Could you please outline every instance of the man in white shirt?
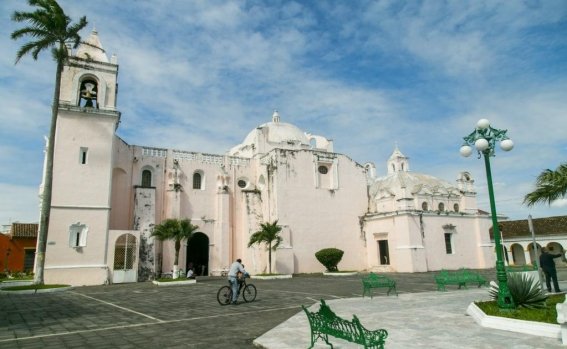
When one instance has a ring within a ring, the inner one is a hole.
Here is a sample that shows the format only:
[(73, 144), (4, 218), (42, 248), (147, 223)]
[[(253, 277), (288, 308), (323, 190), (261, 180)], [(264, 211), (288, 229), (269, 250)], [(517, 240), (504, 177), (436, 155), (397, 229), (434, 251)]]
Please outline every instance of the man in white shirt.
[(228, 279), (231, 285), (232, 289), (232, 305), (237, 303), (239, 284), (238, 279), (238, 273), (242, 273), (243, 275), (247, 274), (242, 264), (242, 260), (239, 258), (231, 265), (228, 274)]

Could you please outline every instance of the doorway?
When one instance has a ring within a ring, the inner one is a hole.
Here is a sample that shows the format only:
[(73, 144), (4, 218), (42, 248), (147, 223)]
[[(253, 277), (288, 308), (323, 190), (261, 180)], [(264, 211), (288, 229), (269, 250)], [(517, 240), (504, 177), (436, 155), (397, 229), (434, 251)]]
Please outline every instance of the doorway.
[(118, 237), (115, 244), (114, 262), (113, 269), (113, 283), (118, 283), (137, 282), (137, 270), (133, 268), (136, 260), (136, 237), (131, 234), (123, 234)]
[(209, 265), (208, 267), (209, 259), (209, 239), (207, 235), (203, 233), (197, 232), (191, 238), (187, 243), (186, 264), (186, 270), (193, 268), (195, 275), (202, 276), (208, 275), (209, 271)]
[(379, 255), (380, 265), (388, 265), (390, 264), (389, 253), (388, 240), (378, 240), (378, 245)]

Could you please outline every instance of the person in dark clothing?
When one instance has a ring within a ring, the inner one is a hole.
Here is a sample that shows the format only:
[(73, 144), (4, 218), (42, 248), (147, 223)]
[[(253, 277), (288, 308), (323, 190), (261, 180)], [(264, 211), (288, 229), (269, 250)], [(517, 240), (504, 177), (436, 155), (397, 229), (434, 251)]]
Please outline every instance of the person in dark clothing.
[(542, 269), (545, 275), (548, 292), (551, 292), (551, 282), (553, 279), (553, 285), (556, 293), (561, 292), (558, 282), (556, 269), (555, 265), (554, 258), (560, 257), (564, 254), (550, 254), (547, 248), (542, 248), (542, 252), (539, 259), (541, 269)]

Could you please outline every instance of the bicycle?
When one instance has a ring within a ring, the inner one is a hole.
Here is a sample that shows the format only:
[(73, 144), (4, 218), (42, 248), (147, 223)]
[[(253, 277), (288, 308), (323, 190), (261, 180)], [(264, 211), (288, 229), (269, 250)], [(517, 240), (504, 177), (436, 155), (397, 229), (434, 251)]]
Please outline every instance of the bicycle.
[[(237, 300), (241, 293), (245, 302), (251, 302), (255, 300), (257, 293), (256, 287), (252, 284), (247, 284), (245, 279), (250, 276), (246, 275), (242, 278), (238, 280), (239, 284)], [(232, 299), (232, 288), (229, 280), (229, 286), (223, 286), (218, 290), (217, 295), (217, 300), (220, 305), (227, 305), (231, 303)]]

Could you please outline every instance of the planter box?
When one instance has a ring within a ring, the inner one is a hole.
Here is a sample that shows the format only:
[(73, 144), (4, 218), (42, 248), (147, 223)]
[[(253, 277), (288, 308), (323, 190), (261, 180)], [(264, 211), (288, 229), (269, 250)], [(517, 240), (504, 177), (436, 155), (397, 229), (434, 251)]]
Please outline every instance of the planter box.
[(8, 280), (0, 282), (0, 289), (4, 287), (24, 286), (30, 285), (33, 284), (33, 280)]
[(472, 302), (468, 307), (466, 313), (472, 317), (480, 326), (490, 328), (528, 334), (538, 336), (561, 339), (561, 330), (560, 325), (529, 321), (507, 318), (491, 316), (487, 315)]
[[(67, 287), (48, 288), (44, 289), (40, 289), (18, 290), (11, 291), (5, 290), (0, 289), (0, 293), (9, 294), (7, 293), (20, 294), (29, 294), (44, 293), (48, 293), (61, 292), (73, 289), (73, 287), (71, 286), (65, 286)], [(5, 284), (5, 287), (15, 286), (17, 285), (10, 285), (6, 286)]]
[(176, 281), (162, 282), (154, 280), (152, 283), (159, 286), (177, 286), (184, 285), (195, 284), (197, 280), (193, 279), (185, 280), (187, 279), (182, 279), (178, 281)]
[(280, 279), (287, 279), (292, 278), (292, 274), (284, 274), (280, 275), (253, 275), (253, 279), (267, 280)]
[(328, 276), (351, 276), (356, 275), (359, 273), (355, 272), (324, 272), (323, 275)]

